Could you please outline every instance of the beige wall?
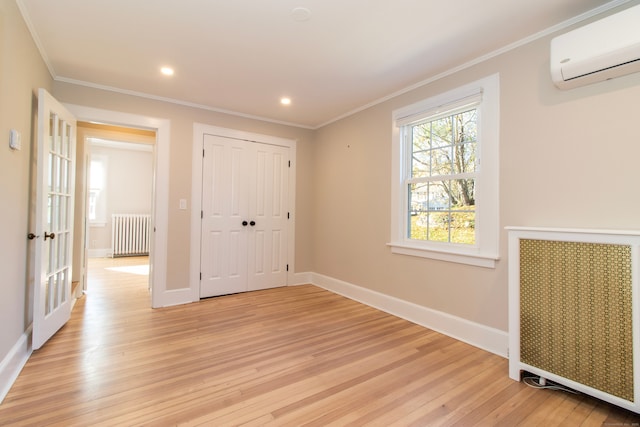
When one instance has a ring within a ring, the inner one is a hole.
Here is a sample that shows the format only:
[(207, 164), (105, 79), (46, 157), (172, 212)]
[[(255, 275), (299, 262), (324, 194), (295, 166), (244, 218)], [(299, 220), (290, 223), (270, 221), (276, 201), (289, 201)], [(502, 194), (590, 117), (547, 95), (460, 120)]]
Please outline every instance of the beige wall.
[(60, 82), (55, 82), (52, 94), (61, 102), (170, 120), (171, 135), (170, 150), (169, 224), (168, 237), (167, 276), (167, 289), (176, 289), (189, 287), (190, 210), (179, 210), (179, 199), (187, 199), (189, 208), (192, 202), (191, 198), (193, 123), (200, 123), (297, 140), (296, 242), (295, 262), (297, 271), (310, 271), (312, 267), (309, 232), (310, 226), (311, 175), (313, 168), (310, 157), (311, 143), (313, 132), (309, 130), (269, 123), (142, 98), (136, 97)]
[(100, 146), (91, 147), (91, 155), (100, 156), (106, 161), (105, 180), (105, 187), (100, 199), (97, 219), (101, 224), (90, 225), (88, 239), (89, 249), (105, 249), (111, 252), (112, 242), (112, 214), (151, 214), (152, 209), (153, 175), (153, 152)]
[[(0, 0), (0, 199), (2, 203), (0, 214), (0, 360), (1, 362), (31, 323), (33, 290), (27, 279), (28, 250), (32, 246), (26, 238), (29, 231), (29, 204), (31, 159), (32, 153), (32, 114), (37, 104), (35, 94), (39, 87), (51, 88), (52, 80), (32, 40), (16, 5), (14, 0)], [(22, 150), (14, 151), (9, 148), (9, 129), (17, 129), (22, 134)]]
[[(640, 73), (570, 91), (558, 91), (549, 78), (549, 37), (442, 79), (321, 129), (317, 133), (313, 148), (315, 173), (313, 235), (314, 271), (501, 330), (507, 331), (507, 253), (505, 225), (629, 229), (640, 229), (640, 198), (636, 196), (640, 173), (640, 132), (637, 127), (640, 108)], [(392, 254), (386, 244), (390, 239), (390, 193), (391, 115), (393, 110), (497, 72), (501, 75), (500, 204), (501, 258), (495, 270)]]

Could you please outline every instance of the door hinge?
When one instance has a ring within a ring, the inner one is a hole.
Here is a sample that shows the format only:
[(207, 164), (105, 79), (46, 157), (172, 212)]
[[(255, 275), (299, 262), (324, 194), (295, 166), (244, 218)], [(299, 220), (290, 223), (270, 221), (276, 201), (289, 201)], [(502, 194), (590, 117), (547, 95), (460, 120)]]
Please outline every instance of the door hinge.
[(291, 166), (291, 162), (289, 159), (288, 164), (289, 169)]
[(202, 274), (201, 271), (199, 277), (200, 275), (200, 282), (202, 279)]
[(287, 215), (287, 219), (290, 219), (290, 214), (288, 211)]
[(203, 148), (203, 159), (205, 156), (205, 151)]
[(287, 273), (289, 270), (289, 266), (287, 263), (286, 268)]
[(201, 212), (201, 219), (203, 219), (204, 215), (202, 209)]

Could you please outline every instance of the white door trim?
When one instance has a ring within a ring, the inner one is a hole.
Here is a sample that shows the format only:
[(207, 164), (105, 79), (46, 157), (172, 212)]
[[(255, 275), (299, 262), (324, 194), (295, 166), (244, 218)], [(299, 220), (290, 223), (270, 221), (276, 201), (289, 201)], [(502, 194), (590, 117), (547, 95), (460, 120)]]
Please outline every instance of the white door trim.
[(288, 261), (289, 269), (287, 277), (289, 283), (294, 283), (295, 261), (295, 217), (296, 159), (296, 141), (289, 139), (225, 128), (198, 123), (194, 123), (192, 161), (192, 187), (190, 257), (190, 287), (193, 302), (199, 301), (200, 278), (201, 240), (202, 183), (203, 174), (202, 159), (204, 135), (207, 134), (268, 144), (279, 145), (288, 147), (291, 161), (288, 197), (288, 203), (290, 215), (288, 234)]
[(184, 290), (167, 290), (166, 283), (167, 248), (169, 203), (169, 173), (170, 141), (170, 120), (94, 108), (70, 104), (62, 104), (74, 114), (79, 121), (94, 121), (122, 126), (147, 128), (156, 130), (154, 189), (154, 201), (152, 219), (155, 230), (151, 245), (151, 288), (152, 296), (150, 305), (154, 308), (175, 305), (188, 302), (185, 298), (185, 292), (189, 296), (188, 288)]

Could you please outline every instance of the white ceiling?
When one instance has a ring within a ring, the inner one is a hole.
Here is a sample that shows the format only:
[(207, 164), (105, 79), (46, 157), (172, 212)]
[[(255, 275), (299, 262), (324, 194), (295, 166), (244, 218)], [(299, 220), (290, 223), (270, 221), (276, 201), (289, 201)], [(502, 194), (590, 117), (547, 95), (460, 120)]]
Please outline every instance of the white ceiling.
[[(55, 79), (165, 99), (175, 102), (305, 127), (315, 128), (430, 78), (585, 13), (601, 12), (623, 0), (400, 0), (16, 0)], [(175, 76), (168, 78), (160, 74), (159, 68), (166, 65), (175, 68)], [(278, 101), (283, 95), (292, 98), (291, 106), (282, 106)], [(301, 11), (295, 8), (306, 8), (310, 13), (309, 19), (300, 21)]]

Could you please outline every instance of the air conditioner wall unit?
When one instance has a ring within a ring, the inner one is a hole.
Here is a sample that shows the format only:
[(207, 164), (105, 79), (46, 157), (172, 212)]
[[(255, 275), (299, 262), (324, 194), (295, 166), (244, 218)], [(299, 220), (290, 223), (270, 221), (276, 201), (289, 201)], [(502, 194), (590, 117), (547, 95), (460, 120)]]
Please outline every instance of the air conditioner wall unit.
[(562, 89), (569, 89), (606, 80), (640, 71), (640, 4), (554, 38), (551, 42), (550, 64), (552, 80), (556, 86)]

